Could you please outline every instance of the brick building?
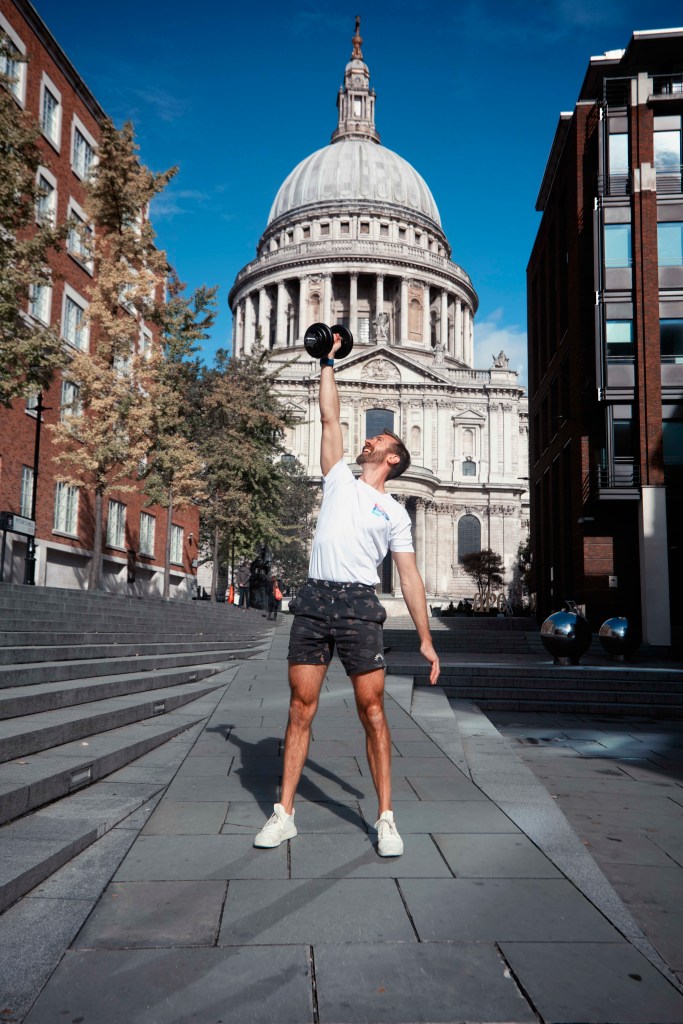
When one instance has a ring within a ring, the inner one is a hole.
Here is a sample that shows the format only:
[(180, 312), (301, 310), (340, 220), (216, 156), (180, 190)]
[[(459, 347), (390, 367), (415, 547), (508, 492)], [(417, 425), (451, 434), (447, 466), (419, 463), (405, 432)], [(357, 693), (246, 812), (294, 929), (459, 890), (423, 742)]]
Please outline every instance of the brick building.
[[(2, 58), (17, 104), (39, 122), (42, 132), (39, 141), (43, 162), (37, 174), (45, 194), (39, 201), (38, 217), (50, 212), (60, 224), (77, 217), (84, 221), (84, 180), (96, 155), (100, 124), (106, 115), (31, 4), (23, 0), (0, 0), (0, 31), (24, 60), (10, 61)], [(85, 490), (58, 484), (52, 459), (51, 435), (45, 426), (58, 420), (62, 408), (74, 406), (74, 384), (58, 376), (44, 396), (36, 499), (36, 584), (79, 588), (85, 580), (93, 542), (93, 499)], [(139, 594), (161, 594), (167, 521), (166, 510), (157, 506), (145, 507), (145, 496), (141, 491), (109, 494), (105, 504), (103, 577), (106, 590)], [(93, 271), (76, 233), (70, 233), (62, 250), (51, 254), (52, 286), (33, 290), (26, 314), (59, 328), (65, 344), (82, 348), (88, 345), (87, 331), (78, 329), (87, 306)], [(0, 407), (0, 510), (31, 518), (37, 419), (36, 400), (16, 401), (10, 409)], [(198, 512), (194, 509), (173, 514), (171, 596), (188, 597), (194, 593), (195, 570), (192, 563), (197, 558)], [(23, 582), (27, 539), (22, 534), (7, 532), (3, 581)], [(153, 344), (153, 330), (141, 322), (141, 345)]]
[(594, 629), (609, 615), (624, 614), (642, 626), (644, 640), (652, 645), (670, 646), (673, 629), (681, 625), (683, 454), (683, 204), (681, 139), (683, 111), (683, 29), (635, 32), (626, 49), (591, 58), (575, 109), (560, 116), (536, 206), (543, 215), (528, 267), (529, 375), (532, 537), (539, 616), (544, 617), (570, 596), (584, 606)]

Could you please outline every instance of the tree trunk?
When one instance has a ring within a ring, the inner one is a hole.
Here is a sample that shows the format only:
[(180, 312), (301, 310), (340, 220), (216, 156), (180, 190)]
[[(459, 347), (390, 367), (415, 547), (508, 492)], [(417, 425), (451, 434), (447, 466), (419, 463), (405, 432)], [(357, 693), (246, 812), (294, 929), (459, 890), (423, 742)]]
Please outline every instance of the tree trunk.
[(211, 590), (211, 600), (215, 602), (217, 601), (217, 596), (216, 591), (217, 587), (218, 567), (219, 543), (219, 530), (217, 525), (214, 530), (213, 559)]
[(98, 486), (95, 490), (95, 500), (94, 531), (92, 556), (89, 568), (88, 581), (88, 590), (99, 590), (102, 586), (102, 539), (103, 517), (103, 490)]
[(173, 510), (173, 488), (169, 485), (168, 493), (167, 524), (165, 546), (164, 571), (163, 598), (168, 599), (170, 595), (170, 575), (171, 553), (172, 524)]

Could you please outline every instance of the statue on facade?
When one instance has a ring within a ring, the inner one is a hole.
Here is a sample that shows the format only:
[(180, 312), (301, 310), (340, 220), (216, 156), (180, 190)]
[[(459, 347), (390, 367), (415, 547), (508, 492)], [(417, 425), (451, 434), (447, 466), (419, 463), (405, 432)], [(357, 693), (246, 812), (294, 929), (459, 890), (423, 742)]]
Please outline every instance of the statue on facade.
[(506, 355), (502, 349), (501, 350), (497, 357), (493, 353), (493, 368), (499, 369), (503, 369), (507, 370), (509, 367), (509, 359)]
[(444, 347), (443, 343), (438, 339), (434, 347), (434, 353), (433, 360), (434, 364), (444, 364)]
[(388, 341), (389, 327), (389, 315), (385, 312), (379, 312), (373, 320), (373, 325), (375, 329), (375, 339), (376, 343), (384, 343)]

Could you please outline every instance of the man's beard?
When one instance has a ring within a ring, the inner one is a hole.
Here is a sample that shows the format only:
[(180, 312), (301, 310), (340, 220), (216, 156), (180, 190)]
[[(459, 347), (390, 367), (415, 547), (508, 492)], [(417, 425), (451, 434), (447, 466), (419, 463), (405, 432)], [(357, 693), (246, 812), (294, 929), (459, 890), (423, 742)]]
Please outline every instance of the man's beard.
[(386, 456), (386, 452), (376, 449), (369, 452), (362, 451), (357, 457), (356, 462), (359, 465), (377, 463), (383, 462)]

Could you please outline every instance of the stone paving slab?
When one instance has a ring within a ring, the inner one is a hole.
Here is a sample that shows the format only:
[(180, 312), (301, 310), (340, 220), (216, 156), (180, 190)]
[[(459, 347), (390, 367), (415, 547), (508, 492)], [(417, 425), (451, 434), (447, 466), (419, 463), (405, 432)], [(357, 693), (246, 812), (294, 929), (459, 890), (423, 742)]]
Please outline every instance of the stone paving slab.
[(69, 951), (27, 1018), (25, 1024), (46, 1024), (75, 1019), (98, 1024), (120, 1024), (125, 1019), (140, 1024), (188, 1024), (192, 1022), (236, 1021), (245, 1024), (307, 1024), (314, 1020), (308, 949), (291, 946), (229, 948)]
[(542, 941), (607, 942), (615, 940), (615, 930), (581, 893), (565, 879), (516, 879), (512, 885), (507, 879), (423, 879), (407, 878), (400, 881), (401, 890), (421, 941)]
[(499, 835), (445, 834), (434, 833), (433, 838), (454, 875), (459, 878), (561, 878), (561, 873), (550, 861), (526, 836), (503, 834)]
[[(295, 821), (298, 833), (302, 835), (311, 833), (319, 835), (329, 833), (339, 834), (344, 833), (363, 834), (367, 832), (367, 821), (361, 813), (359, 804), (355, 801), (348, 804), (330, 802), (326, 803), (317, 803), (310, 801), (297, 801), (295, 812)], [(254, 802), (243, 802), (235, 801), (230, 803), (224, 825), (221, 830), (222, 834), (243, 834), (247, 832), (252, 838), (272, 812), (272, 807), (264, 802), (260, 805)]]
[[(402, 799), (393, 801), (396, 823), (401, 833), (486, 833), (520, 833), (518, 827), (501, 811), (490, 802), (485, 800), (441, 801), (414, 800), (408, 801)], [(376, 797), (360, 803), (363, 815), (369, 822), (375, 822), (377, 807)]]
[(253, 849), (253, 836), (232, 835), (180, 836), (146, 836), (139, 838), (117, 872), (115, 881), (191, 880), (256, 878), (265, 879), (287, 878), (287, 848), (284, 844), (275, 849), (262, 851), (261, 857), (255, 857)]
[(364, 942), (418, 942), (395, 880), (385, 878), (345, 878), (272, 881), (230, 881), (223, 914), (219, 944), (269, 944), (274, 943), (313, 944), (331, 942), (351, 943)]
[(75, 948), (107, 948), (212, 946), (216, 942), (222, 909), (227, 889), (226, 881), (184, 881), (114, 882), (109, 886), (73, 944)]
[(364, 877), (377, 878), (395, 877), (442, 878), (451, 877), (451, 872), (429, 835), (414, 835), (401, 857), (379, 857), (376, 850), (376, 836), (373, 829), (373, 836), (332, 834), (307, 836), (305, 842), (291, 841), (291, 878), (360, 878)]
[(218, 835), (225, 821), (229, 805), (227, 801), (207, 802), (165, 800), (156, 810), (142, 830), (142, 835)]
[(318, 944), (314, 950), (320, 1024), (367, 1024), (451, 1024), (456, 1021), (485, 1021), (491, 1024), (525, 1024), (538, 1020), (517, 987), (494, 944), (457, 943), (412, 945), (397, 943), (386, 943), (379, 945), (362, 944), (346, 945)]
[(679, 1024), (683, 1019), (683, 998), (641, 954), (631, 946), (621, 943), (570, 943), (555, 941), (551, 942), (501, 942), (501, 949), (519, 982), (546, 1024), (573, 1024), (579, 1020), (583, 1024)]

